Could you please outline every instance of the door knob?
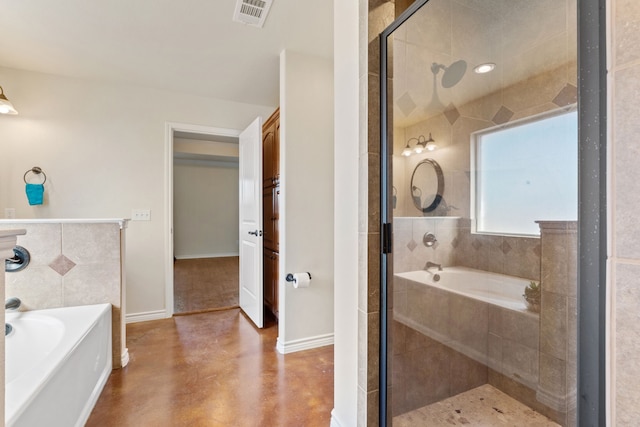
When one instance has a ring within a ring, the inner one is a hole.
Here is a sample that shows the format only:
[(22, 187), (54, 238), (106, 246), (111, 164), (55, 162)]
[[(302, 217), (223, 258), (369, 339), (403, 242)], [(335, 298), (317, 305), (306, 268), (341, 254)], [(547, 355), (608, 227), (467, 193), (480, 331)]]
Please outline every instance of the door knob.
[(248, 234), (256, 236), (262, 236), (263, 234), (264, 233), (260, 230), (261, 231), (256, 230), (254, 231), (249, 231)]

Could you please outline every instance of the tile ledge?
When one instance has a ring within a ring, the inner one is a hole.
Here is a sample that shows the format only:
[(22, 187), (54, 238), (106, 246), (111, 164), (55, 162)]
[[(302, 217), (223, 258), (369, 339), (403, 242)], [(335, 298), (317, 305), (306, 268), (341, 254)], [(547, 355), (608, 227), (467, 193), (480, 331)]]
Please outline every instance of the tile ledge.
[(91, 219), (85, 218), (66, 218), (62, 219), (0, 219), (0, 226), (6, 225), (35, 224), (87, 224), (110, 223), (114, 223), (119, 224), (121, 229), (126, 228), (130, 219), (122, 218), (95, 218)]

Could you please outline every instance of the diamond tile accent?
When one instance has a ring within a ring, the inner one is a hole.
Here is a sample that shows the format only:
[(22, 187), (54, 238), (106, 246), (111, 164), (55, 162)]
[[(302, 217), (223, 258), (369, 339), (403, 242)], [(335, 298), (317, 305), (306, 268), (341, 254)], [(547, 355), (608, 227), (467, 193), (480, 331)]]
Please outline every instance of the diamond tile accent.
[(415, 109), (416, 105), (410, 94), (406, 91), (396, 102), (396, 104), (401, 111), (406, 117), (410, 115)]
[(475, 239), (474, 239), (471, 244), (474, 249), (477, 250), (481, 248), (482, 247), (482, 243)]
[(555, 104), (559, 106), (565, 106), (573, 104), (577, 102), (577, 87), (568, 83), (558, 94), (552, 101)]
[(496, 124), (502, 124), (508, 122), (514, 114), (514, 112), (504, 106), (501, 106), (499, 110), (497, 112), (492, 119), (492, 121)]
[(447, 119), (452, 126), (460, 116), (461, 115), (453, 103), (450, 103), (444, 112), (444, 114)]
[(510, 246), (509, 243), (505, 241), (504, 240), (501, 246), (502, 253), (506, 255), (512, 250), (511, 244)]
[(412, 251), (417, 247), (417, 243), (413, 239), (407, 244), (407, 248), (411, 251)]
[(536, 245), (531, 249), (534, 254), (538, 257), (542, 256), (541, 255), (541, 245), (539, 244), (537, 245)]
[(453, 237), (455, 238), (451, 241), (451, 245), (454, 249), (458, 247), (460, 243), (458, 237)]
[(75, 263), (64, 255), (61, 254), (53, 260), (48, 266), (52, 269), (62, 276), (63, 276), (76, 266), (76, 263)]

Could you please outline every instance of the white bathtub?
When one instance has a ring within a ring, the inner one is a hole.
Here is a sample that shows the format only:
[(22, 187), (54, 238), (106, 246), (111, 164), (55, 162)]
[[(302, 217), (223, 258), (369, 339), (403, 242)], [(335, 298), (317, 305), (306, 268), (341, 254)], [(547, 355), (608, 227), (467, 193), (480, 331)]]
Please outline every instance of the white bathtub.
[[(514, 310), (527, 310), (526, 303), (523, 296), (525, 288), (530, 284), (530, 280), (463, 267), (444, 267), (442, 271), (438, 271), (433, 266), (429, 271), (421, 270), (401, 273), (397, 273), (396, 276), (424, 284), (488, 303)], [(435, 273), (441, 277), (439, 281), (433, 280)]]
[(111, 304), (106, 304), (92, 305), (12, 313), (6, 312), (6, 322), (13, 326), (13, 331), (5, 337), (5, 383), (5, 426), (33, 426), (64, 427), (84, 425), (107, 380), (112, 368), (111, 346)]

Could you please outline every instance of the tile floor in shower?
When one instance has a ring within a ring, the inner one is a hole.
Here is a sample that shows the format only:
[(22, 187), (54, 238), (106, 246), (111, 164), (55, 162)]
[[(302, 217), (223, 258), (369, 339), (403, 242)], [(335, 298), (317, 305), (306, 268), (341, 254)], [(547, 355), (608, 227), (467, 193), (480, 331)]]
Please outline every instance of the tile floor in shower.
[(485, 427), (508, 426), (531, 427), (558, 427), (559, 425), (490, 385), (486, 384), (471, 390), (398, 416), (394, 417), (393, 422), (394, 427), (437, 426), (464, 426)]

